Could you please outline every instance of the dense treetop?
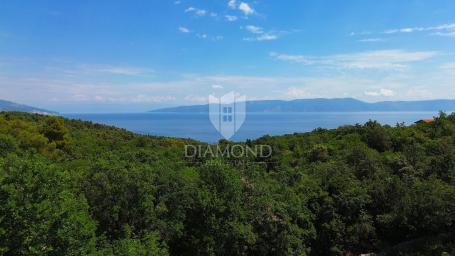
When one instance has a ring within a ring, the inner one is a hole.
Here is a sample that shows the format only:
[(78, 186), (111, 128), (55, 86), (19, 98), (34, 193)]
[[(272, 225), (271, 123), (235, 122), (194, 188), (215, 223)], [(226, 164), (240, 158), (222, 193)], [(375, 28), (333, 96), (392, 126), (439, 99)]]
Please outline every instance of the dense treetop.
[[(208, 146), (197, 141), (139, 135), (117, 128), (59, 117), (3, 112), (0, 116), (0, 255), (353, 255), (372, 252), (394, 255), (455, 255), (455, 115), (442, 114), (432, 122), (405, 126), (398, 123), (394, 128), (371, 121), (363, 125), (345, 126), (332, 130), (318, 129), (314, 132), (273, 137), (267, 136), (240, 144), (249, 146), (270, 145), (274, 152), (268, 157), (245, 158), (240, 162), (232, 157), (184, 157), (185, 144)], [(217, 147), (229, 147), (232, 142), (220, 141)]]

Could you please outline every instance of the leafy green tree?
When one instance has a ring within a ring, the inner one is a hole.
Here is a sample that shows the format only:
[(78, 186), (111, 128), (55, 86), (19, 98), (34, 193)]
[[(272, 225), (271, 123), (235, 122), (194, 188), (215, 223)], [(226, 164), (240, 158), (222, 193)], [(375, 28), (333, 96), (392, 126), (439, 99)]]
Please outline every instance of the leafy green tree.
[(370, 147), (375, 149), (381, 152), (383, 152), (390, 149), (392, 144), (390, 137), (387, 132), (387, 130), (378, 123), (375, 121), (369, 121), (364, 126), (366, 130), (365, 133), (365, 139), (367, 143)]
[(64, 172), (52, 165), (47, 164), (39, 158), (23, 159), (12, 157), (7, 159), (1, 164), (0, 171), (0, 222), (0, 251), (7, 255), (86, 255), (94, 253), (96, 244), (95, 223), (88, 214), (88, 206), (84, 198), (71, 192), (68, 187)]
[(329, 152), (328, 148), (324, 145), (319, 144), (314, 146), (313, 147), (309, 152), (309, 158), (310, 162), (316, 162), (320, 161), (323, 162), (328, 160), (329, 156)]
[(0, 156), (4, 157), (9, 153), (17, 151), (18, 147), (16, 142), (13, 137), (8, 135), (2, 134), (0, 134)]

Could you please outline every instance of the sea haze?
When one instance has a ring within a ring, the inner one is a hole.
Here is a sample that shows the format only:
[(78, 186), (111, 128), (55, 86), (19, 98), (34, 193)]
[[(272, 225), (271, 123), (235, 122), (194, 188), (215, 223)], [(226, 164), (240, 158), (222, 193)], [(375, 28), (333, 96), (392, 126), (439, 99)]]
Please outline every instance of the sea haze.
[[(436, 111), (446, 111), (455, 109), (455, 100), (440, 100), (404, 101), (387, 101), (371, 103), (351, 98), (338, 98), (328, 99), (320, 98), (318, 99), (300, 99), (287, 101), (281, 100), (270, 100), (246, 101), (246, 108), (248, 112), (383, 112), (387, 111), (398, 112), (413, 112)], [(150, 112), (174, 112), (183, 113), (208, 112), (210, 106), (206, 105), (200, 105), (184, 106), (160, 109), (155, 110)]]
[[(311, 131), (317, 128), (335, 128), (344, 125), (350, 125), (358, 123), (362, 124), (370, 120), (376, 120), (382, 124), (395, 125), (398, 123), (412, 124), (417, 121), (425, 118), (429, 118), (438, 115), (438, 111), (398, 112), (389, 112), (297, 112), (275, 113), (260, 113), (256, 112), (247, 114), (245, 122), (240, 129), (231, 140), (236, 141), (243, 141), (247, 139), (254, 139), (266, 135), (279, 135)], [(129, 130), (137, 133), (153, 135), (185, 138), (189, 138), (210, 143), (214, 143), (222, 138), (211, 124), (207, 113), (173, 113), (154, 112), (150, 113), (112, 114), (65, 114), (66, 117), (90, 121), (103, 124), (111, 125)]]

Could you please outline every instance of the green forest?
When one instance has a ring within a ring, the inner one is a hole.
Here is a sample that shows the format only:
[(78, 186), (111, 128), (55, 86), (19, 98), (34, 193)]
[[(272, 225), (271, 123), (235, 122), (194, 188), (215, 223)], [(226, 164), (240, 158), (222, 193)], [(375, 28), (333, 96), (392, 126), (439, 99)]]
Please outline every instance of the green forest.
[[(374, 121), (356, 125), (281, 136), (268, 136), (240, 143), (248, 146), (270, 145), (273, 150), (271, 155), (264, 158), (235, 159), (227, 157), (185, 157), (184, 150), (186, 144), (206, 145), (192, 140), (140, 135), (116, 128), (83, 121), (25, 113), (1, 112), (0, 117), (0, 255), (276, 255), (357, 255), (369, 253), (384, 255), (455, 255), (455, 114), (440, 114), (433, 122), (410, 125), (383, 126)], [(234, 143), (220, 140), (217, 146), (226, 147)]]

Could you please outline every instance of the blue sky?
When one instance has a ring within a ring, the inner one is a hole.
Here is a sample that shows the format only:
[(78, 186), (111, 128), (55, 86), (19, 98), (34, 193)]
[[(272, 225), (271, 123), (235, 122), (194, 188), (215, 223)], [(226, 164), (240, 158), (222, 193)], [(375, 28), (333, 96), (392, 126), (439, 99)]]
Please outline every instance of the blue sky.
[(230, 91), (241, 93), (251, 100), (267, 99), (326, 98), (352, 97), (367, 101), (455, 98), (455, 1), (389, 0), (384, 1), (360, 0), (345, 1), (303, 0), (274, 1), (270, 0), (216, 0), (82, 1), (1, 1), (0, 8), (0, 98), (63, 112), (133, 112), (168, 106), (206, 103), (209, 94), (220, 95)]

